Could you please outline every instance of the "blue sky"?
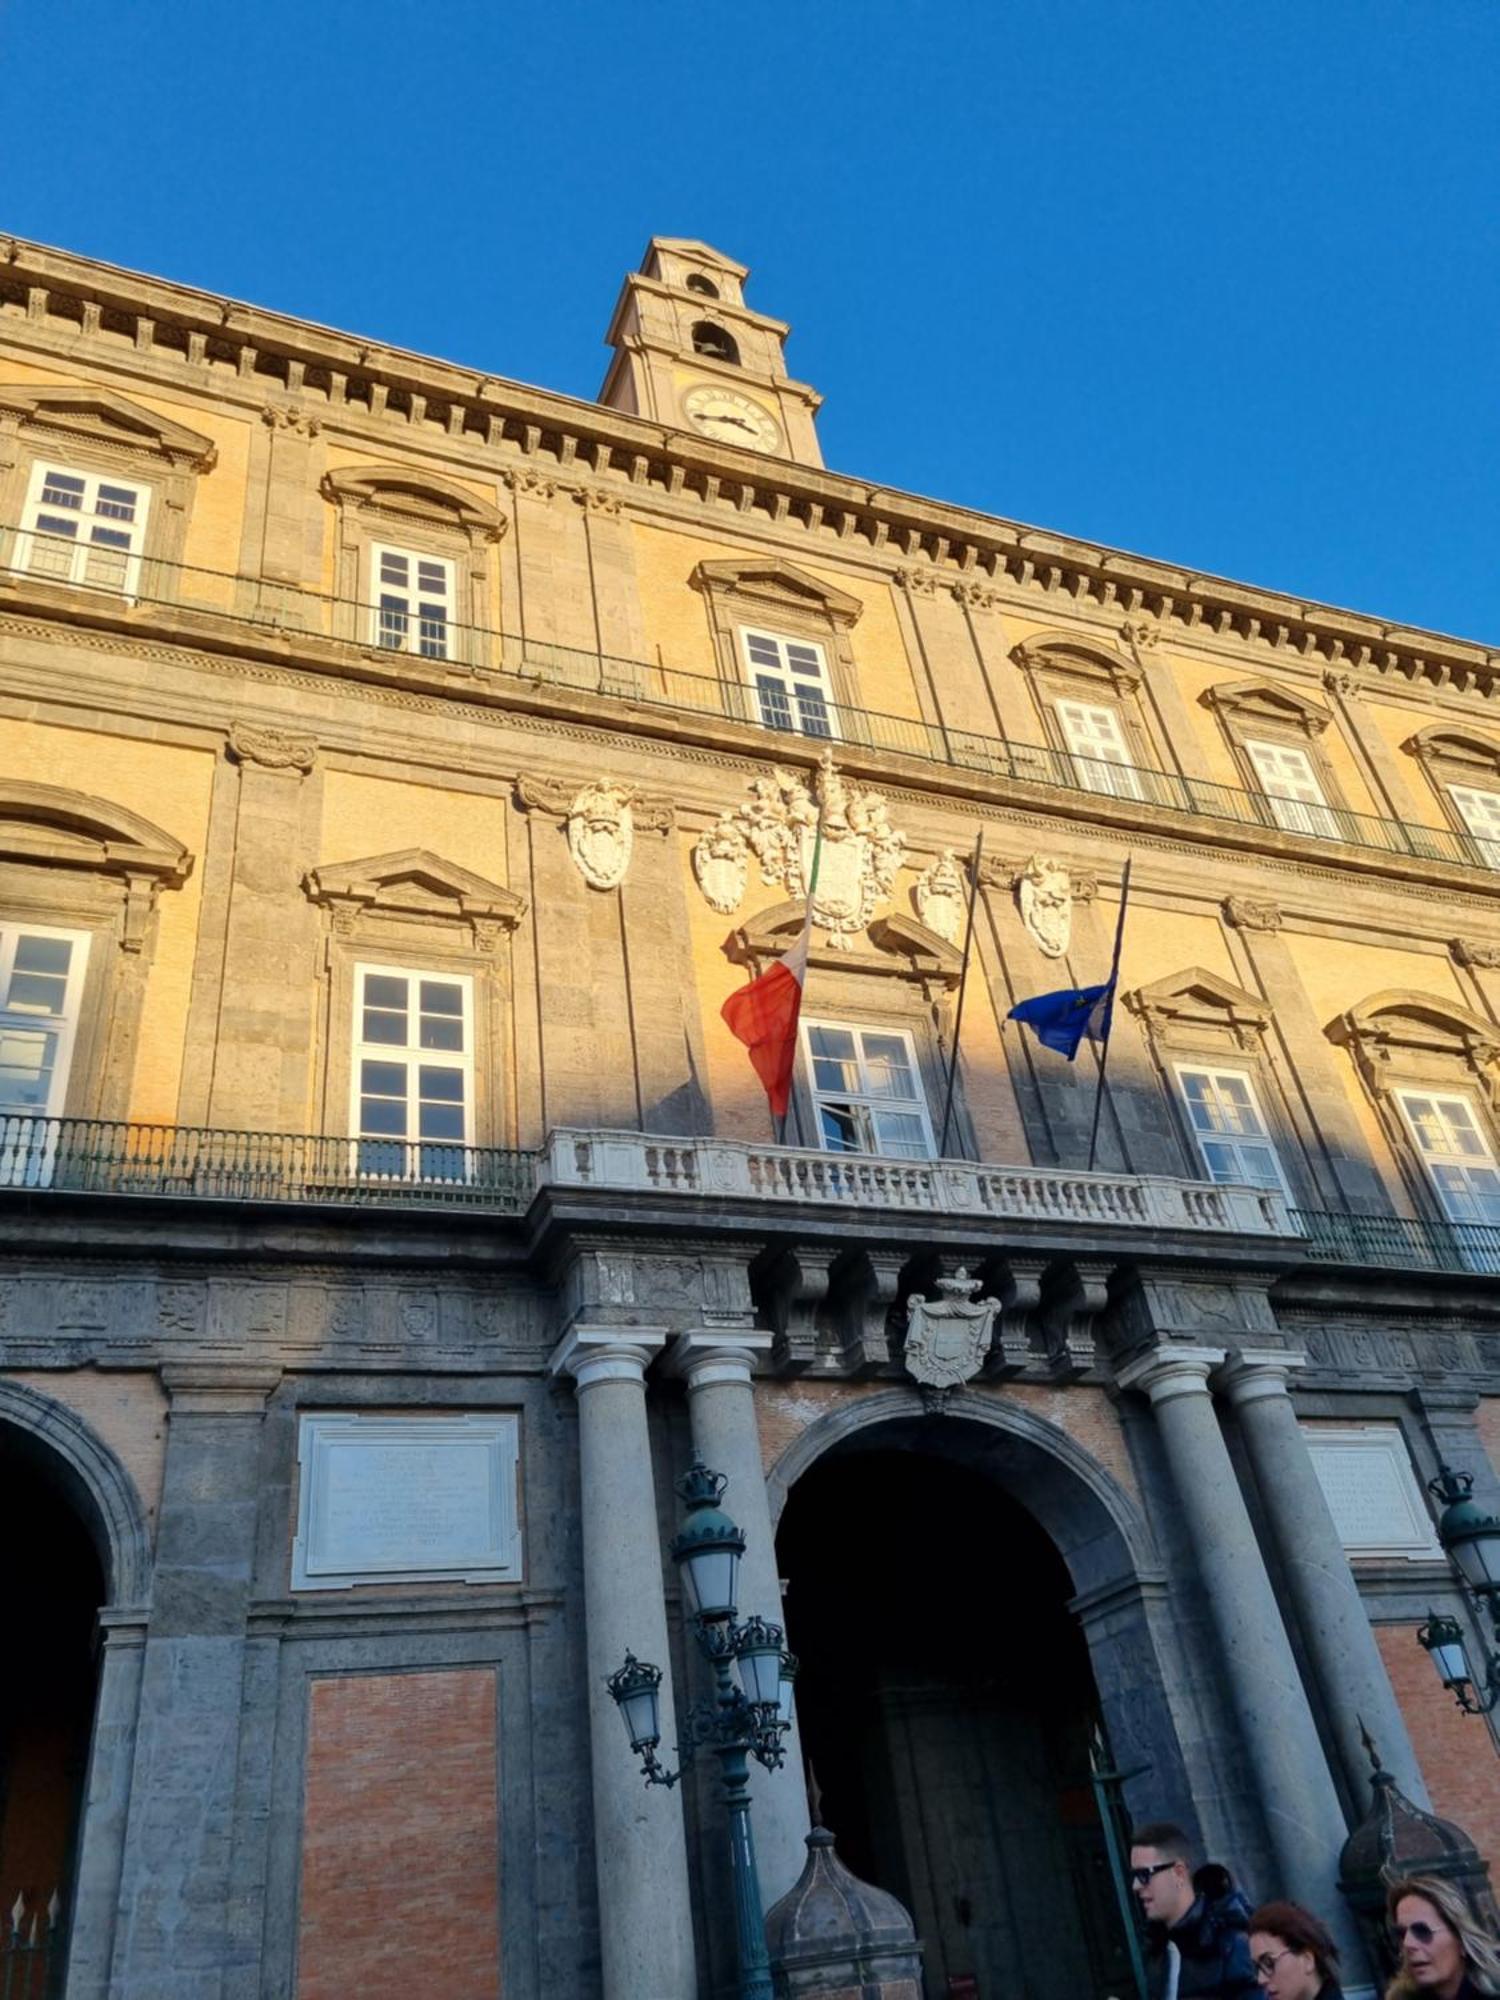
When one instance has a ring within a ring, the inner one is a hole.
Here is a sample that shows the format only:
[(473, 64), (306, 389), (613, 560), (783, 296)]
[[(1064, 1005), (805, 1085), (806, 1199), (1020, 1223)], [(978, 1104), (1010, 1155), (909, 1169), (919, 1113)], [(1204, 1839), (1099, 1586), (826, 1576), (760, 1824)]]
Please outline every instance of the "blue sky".
[(793, 321), (792, 370), (824, 391), (823, 444), (831, 467), (1144, 553), (1404, 621), (1500, 642), (1500, 400), (1500, 7), (1495, 0), (1071, 0), (742, 6), (513, 0), (0, 0), (0, 228), (565, 391), (592, 397), (603, 376), (602, 334), (619, 282), (653, 232), (703, 237), (752, 266), (750, 302)]

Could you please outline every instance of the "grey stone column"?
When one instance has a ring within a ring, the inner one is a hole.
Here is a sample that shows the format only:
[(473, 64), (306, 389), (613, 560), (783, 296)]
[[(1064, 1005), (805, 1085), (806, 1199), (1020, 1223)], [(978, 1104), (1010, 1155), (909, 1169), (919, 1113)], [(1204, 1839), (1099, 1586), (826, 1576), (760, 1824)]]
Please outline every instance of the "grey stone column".
[(68, 1954), (66, 2000), (105, 2000), (120, 1891), (145, 1646), (145, 1616), (140, 1612), (106, 1613), (101, 1617), (103, 1648), (84, 1806), (80, 1818), (76, 1880)]
[(595, 1846), (604, 2000), (696, 2000), (696, 1972), (681, 1799), (678, 1791), (646, 1786), (605, 1683), (628, 1651), (662, 1668), (661, 1703), (665, 1759), (670, 1759), (675, 1739), (675, 1712), (662, 1575), (662, 1557), (646, 1413), (644, 1370), (665, 1339), (664, 1328), (618, 1329), (573, 1329), (553, 1353), (550, 1372), (572, 1377), (578, 1398), (587, 1671)]
[(1273, 1590), (1209, 1393), (1208, 1377), (1225, 1360), (1223, 1349), (1186, 1345), (1158, 1346), (1123, 1368), (1120, 1385), (1148, 1393), (1218, 1637), (1221, 1662), (1252, 1766), (1281, 1879), (1273, 1888), (1317, 1910), (1332, 1927), (1355, 1985), (1366, 1961), (1338, 1888), (1338, 1859), (1347, 1828)]
[[(772, 1525), (757, 1426), (752, 1375), (756, 1356), (770, 1348), (772, 1335), (750, 1331), (727, 1332), (709, 1328), (680, 1335), (671, 1354), (671, 1366), (686, 1381), (693, 1445), (706, 1464), (729, 1479), (723, 1505), (747, 1535), (741, 1568), (740, 1617), (756, 1613), (781, 1625), (784, 1621)], [(763, 1905), (768, 1909), (795, 1883), (805, 1863), (809, 1822), (799, 1730), (795, 1721), (785, 1740), (786, 1763), (775, 1773), (751, 1763), (754, 1838)]]
[(1361, 1721), (1370, 1732), (1384, 1764), (1409, 1798), (1425, 1808), (1431, 1802), (1357, 1586), (1288, 1393), (1288, 1374), (1305, 1363), (1301, 1355), (1241, 1350), (1218, 1378), (1237, 1415), (1277, 1545), (1302, 1634), (1318, 1678), (1350, 1796), (1363, 1804), (1368, 1792), (1369, 1762), (1360, 1738)]

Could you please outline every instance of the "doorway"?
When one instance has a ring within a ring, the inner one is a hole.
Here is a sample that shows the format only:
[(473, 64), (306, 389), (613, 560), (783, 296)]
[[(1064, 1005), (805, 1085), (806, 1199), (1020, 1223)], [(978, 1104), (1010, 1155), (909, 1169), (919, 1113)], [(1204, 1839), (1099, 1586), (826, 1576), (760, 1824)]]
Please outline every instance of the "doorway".
[(802, 1738), (841, 1857), (854, 1872), (902, 1898), (924, 1943), (926, 2000), (1099, 2000), (1133, 1991), (1127, 1949), (1090, 1779), (1089, 1749), (1100, 1713), (1086, 1642), (1067, 1605), (1075, 1590), (1060, 1554), (1033, 1517), (991, 1478), (946, 1452), (965, 1425), (932, 1419), (859, 1433), (820, 1458), (790, 1490), (777, 1539), (790, 1645), (801, 1660), (797, 1699)]

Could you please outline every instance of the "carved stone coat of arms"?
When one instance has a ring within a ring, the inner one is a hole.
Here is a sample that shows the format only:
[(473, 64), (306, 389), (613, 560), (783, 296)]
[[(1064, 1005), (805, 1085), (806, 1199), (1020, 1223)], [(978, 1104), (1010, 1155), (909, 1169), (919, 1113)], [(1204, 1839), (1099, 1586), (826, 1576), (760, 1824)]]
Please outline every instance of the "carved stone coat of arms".
[(1024, 925), (1042, 953), (1050, 957), (1059, 957), (1067, 951), (1071, 932), (1072, 886), (1067, 868), (1053, 857), (1033, 853), (1017, 879), (1017, 896)]
[(879, 794), (850, 785), (834, 768), (831, 751), (825, 751), (810, 787), (803, 775), (780, 768), (751, 782), (749, 800), (725, 811), (695, 846), (693, 862), (696, 877), (710, 905), (727, 914), (738, 906), (746, 882), (745, 857), (753, 852), (766, 884), (783, 887), (795, 900), (807, 897), (820, 819), (823, 837), (812, 920), (835, 948), (845, 949), (889, 898), (903, 857), (905, 838), (891, 827), (886, 802)]
[(999, 1301), (993, 1298), (976, 1298), (983, 1281), (971, 1278), (962, 1266), (953, 1277), (937, 1279), (938, 1299), (917, 1295), (908, 1300), (904, 1363), (909, 1376), (925, 1387), (949, 1391), (972, 1379), (980, 1370), (990, 1348)]

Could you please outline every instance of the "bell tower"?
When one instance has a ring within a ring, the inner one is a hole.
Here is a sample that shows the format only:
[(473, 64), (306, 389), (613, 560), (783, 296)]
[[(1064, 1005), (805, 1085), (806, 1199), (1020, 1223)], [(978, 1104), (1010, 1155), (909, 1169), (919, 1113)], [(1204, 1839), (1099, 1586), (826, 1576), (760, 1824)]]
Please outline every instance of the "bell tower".
[(783, 356), (789, 325), (748, 308), (742, 292), (748, 269), (695, 240), (653, 237), (639, 270), (626, 278), (606, 338), (615, 351), (598, 398), (602, 404), (719, 442), (814, 466), (823, 465), (814, 420), (822, 399), (811, 387), (789, 377)]

